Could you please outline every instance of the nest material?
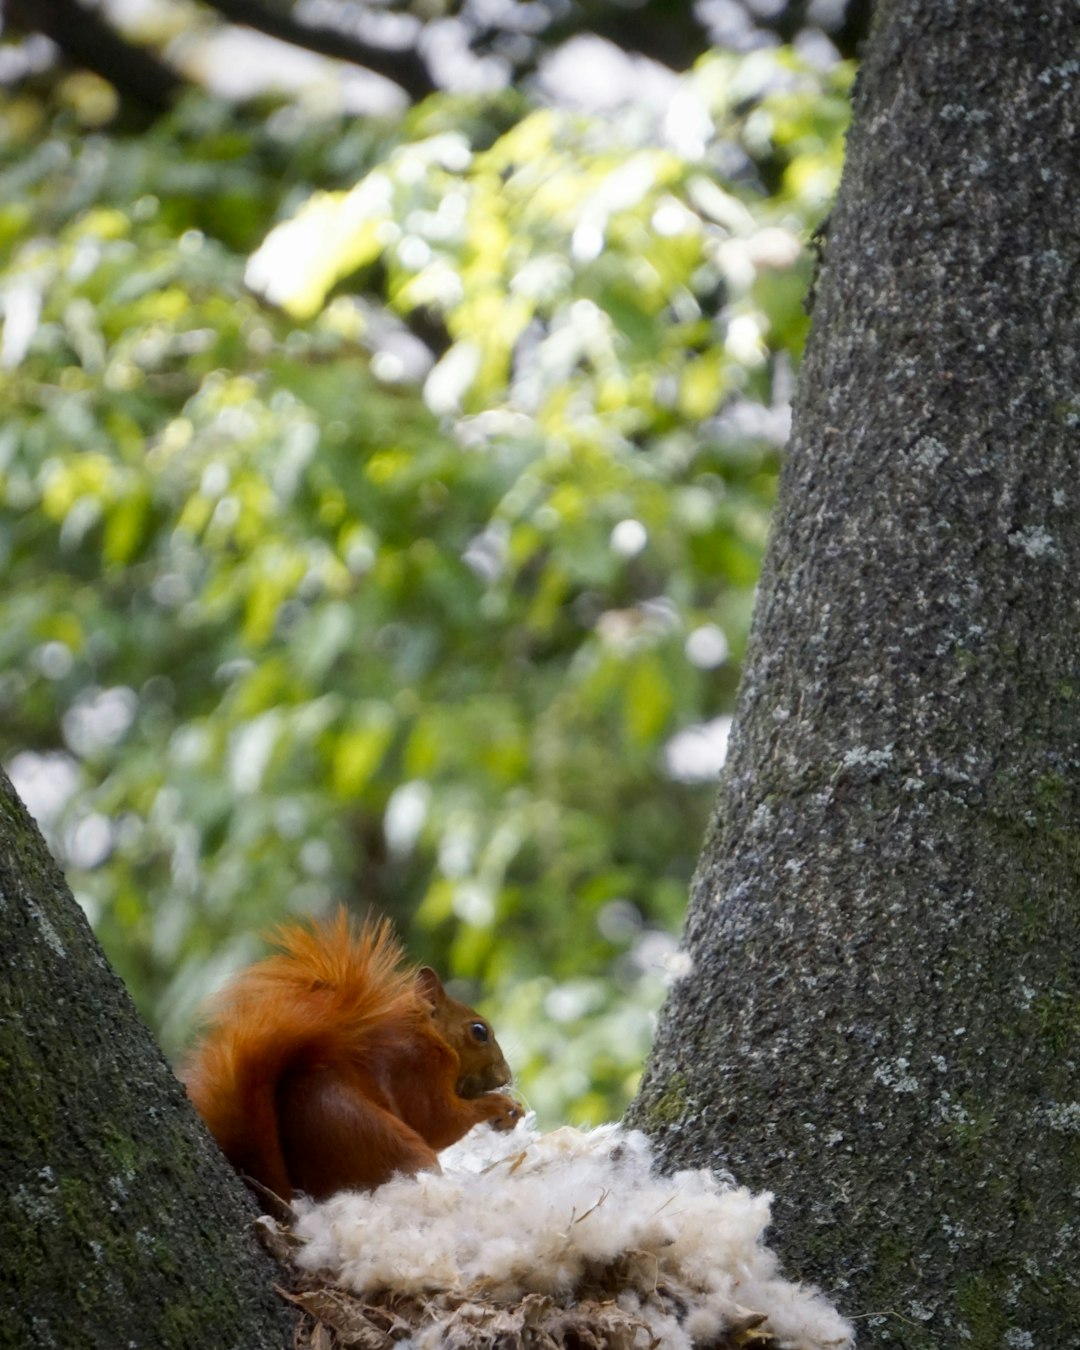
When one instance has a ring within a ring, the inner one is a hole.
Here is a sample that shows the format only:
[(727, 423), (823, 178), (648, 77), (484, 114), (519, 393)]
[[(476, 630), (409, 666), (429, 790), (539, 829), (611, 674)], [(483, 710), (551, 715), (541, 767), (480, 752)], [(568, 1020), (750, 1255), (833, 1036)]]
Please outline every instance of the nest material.
[(657, 1177), (645, 1137), (610, 1125), (591, 1132), (561, 1130), (544, 1137), (521, 1127), (510, 1136), (481, 1131), (442, 1155), (443, 1173), (397, 1178), (370, 1194), (344, 1193), (318, 1206), (301, 1200), (292, 1221), (260, 1220), (263, 1241), (298, 1277), (285, 1297), (305, 1313), (296, 1337), (301, 1350), (569, 1350), (850, 1350), (851, 1326), (815, 1291), (784, 1279), (762, 1238), (770, 1197), (753, 1195), (707, 1170)]
[[(389, 1350), (403, 1341), (450, 1350), (659, 1350), (663, 1343), (641, 1312), (621, 1307), (617, 1297), (600, 1289), (578, 1296), (569, 1306), (547, 1295), (531, 1294), (511, 1305), (474, 1300), (459, 1300), (444, 1294), (425, 1299), (388, 1293), (373, 1301), (321, 1282), (311, 1282), (307, 1288), (279, 1292), (304, 1313), (296, 1334), (296, 1350)], [(732, 1304), (728, 1328), (721, 1338), (708, 1341), (709, 1350), (780, 1350), (779, 1344), (764, 1326), (766, 1315)], [(652, 1297), (666, 1316), (677, 1316), (686, 1309), (686, 1299), (670, 1286), (658, 1285)]]

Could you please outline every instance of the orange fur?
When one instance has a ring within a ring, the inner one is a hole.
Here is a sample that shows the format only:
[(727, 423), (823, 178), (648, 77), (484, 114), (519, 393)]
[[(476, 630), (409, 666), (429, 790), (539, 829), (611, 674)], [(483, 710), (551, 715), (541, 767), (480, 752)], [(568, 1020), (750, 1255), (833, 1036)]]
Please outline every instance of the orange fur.
[(279, 953), (241, 972), (214, 1003), (206, 1034), (191, 1054), (181, 1074), (194, 1103), (231, 1163), (287, 1200), (296, 1189), (321, 1198), (341, 1188), (374, 1188), (396, 1172), (437, 1167), (436, 1152), (456, 1141), (482, 1120), (511, 1129), (522, 1111), (507, 1095), (483, 1090), (509, 1083), (509, 1071), (488, 1026), (471, 1009), (448, 998), (433, 971), (416, 972), (402, 963), (402, 949), (385, 921), (354, 932), (343, 909), (331, 921), (286, 927), (277, 934)]

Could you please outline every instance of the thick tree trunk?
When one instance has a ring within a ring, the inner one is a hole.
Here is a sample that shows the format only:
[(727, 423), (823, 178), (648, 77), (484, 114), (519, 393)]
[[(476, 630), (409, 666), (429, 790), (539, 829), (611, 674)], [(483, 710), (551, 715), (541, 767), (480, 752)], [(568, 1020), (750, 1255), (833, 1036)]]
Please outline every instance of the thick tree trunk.
[(198, 1119), (99, 948), (29, 816), (0, 771), (0, 1195), (0, 1346), (167, 1350), (280, 1350), (291, 1343), (291, 1317), (271, 1288), (278, 1269), (254, 1242), (250, 1224), (256, 1211)]
[(673, 991), (632, 1120), (654, 1134), (668, 1163), (727, 1165), (743, 1183), (776, 1191), (776, 1241), (794, 1273), (822, 1282), (860, 1322), (863, 1344), (964, 1348), (1080, 1345), (1080, 1288), (1074, 1233), (1080, 1184), (1080, 468), (1080, 32), (1074, 0), (1023, 5), (883, 0), (859, 82), (845, 176), (834, 213), (726, 777), (694, 889), (685, 940), (695, 968)]

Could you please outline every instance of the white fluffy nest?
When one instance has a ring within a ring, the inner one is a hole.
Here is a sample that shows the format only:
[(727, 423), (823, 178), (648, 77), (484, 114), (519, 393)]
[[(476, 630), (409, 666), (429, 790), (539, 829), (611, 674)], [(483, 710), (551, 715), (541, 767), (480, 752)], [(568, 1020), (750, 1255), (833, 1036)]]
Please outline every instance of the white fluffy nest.
[(299, 1202), (292, 1261), (308, 1275), (305, 1288), (291, 1297), (316, 1318), (307, 1343), (316, 1345), (331, 1327), (340, 1345), (425, 1350), (490, 1347), (494, 1350), (683, 1350), (751, 1346), (761, 1350), (840, 1350), (853, 1344), (852, 1328), (818, 1292), (780, 1277), (776, 1255), (762, 1243), (772, 1197), (752, 1194), (705, 1171), (683, 1171), (669, 1177), (655, 1176), (646, 1136), (611, 1125), (588, 1132), (565, 1128), (543, 1136), (523, 1124), (507, 1135), (482, 1127), (441, 1155), (442, 1172), (395, 1179), (371, 1193), (342, 1193), (321, 1204)]

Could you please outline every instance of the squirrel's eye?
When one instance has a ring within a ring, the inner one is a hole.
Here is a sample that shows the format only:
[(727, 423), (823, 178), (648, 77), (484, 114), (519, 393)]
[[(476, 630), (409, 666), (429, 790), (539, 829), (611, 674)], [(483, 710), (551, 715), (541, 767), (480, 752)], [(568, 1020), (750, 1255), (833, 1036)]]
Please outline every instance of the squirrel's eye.
[(486, 1024), (480, 1021), (476, 1021), (471, 1024), (470, 1030), (473, 1040), (480, 1044), (486, 1044), (489, 1039), (489, 1031)]

